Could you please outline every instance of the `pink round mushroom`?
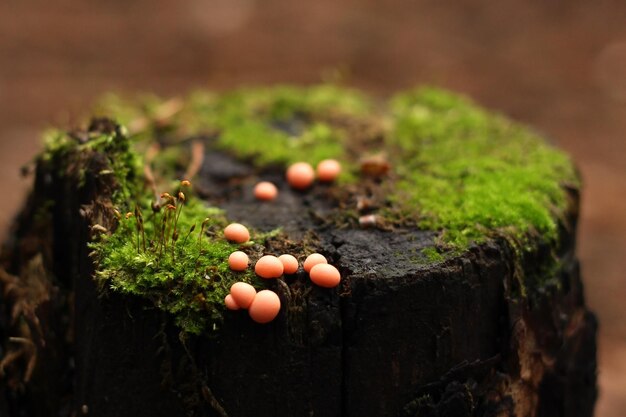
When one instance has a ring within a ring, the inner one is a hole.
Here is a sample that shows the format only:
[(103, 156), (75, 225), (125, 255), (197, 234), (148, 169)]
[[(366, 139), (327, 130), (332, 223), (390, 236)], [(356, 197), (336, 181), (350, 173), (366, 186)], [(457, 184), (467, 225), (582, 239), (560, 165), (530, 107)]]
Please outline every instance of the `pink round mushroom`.
[(263, 290), (258, 292), (249, 308), (249, 314), (253, 321), (263, 324), (267, 323), (275, 319), (279, 312), (280, 312), (281, 304), (279, 297), (273, 292), (269, 290)]
[(281, 262), (283, 265), (285, 275), (286, 274), (294, 274), (298, 269), (299, 265), (297, 259), (293, 256), (289, 254), (283, 254), (278, 257), (278, 258)]
[(227, 294), (224, 300), (224, 301), (226, 308), (230, 310), (239, 310), (240, 308), (238, 304), (235, 301), (232, 295), (231, 294)]
[(230, 223), (224, 230), (224, 235), (226, 239), (232, 242), (239, 243), (243, 243), (247, 242), (250, 238), (250, 234), (248, 230), (244, 225), (237, 223)]
[(247, 254), (241, 251), (236, 251), (231, 253), (228, 259), (229, 266), (231, 270), (236, 271), (243, 271), (247, 269), (249, 264), (249, 258)]
[(297, 162), (288, 167), (286, 174), (286, 178), (291, 187), (299, 190), (303, 190), (309, 188), (312, 184), (315, 178), (315, 173), (311, 165), (305, 162)]
[(323, 182), (332, 182), (338, 177), (341, 172), (341, 167), (340, 163), (336, 160), (332, 159), (325, 159), (318, 163), (316, 168), (317, 174), (318, 179)]
[(270, 255), (265, 255), (259, 259), (255, 265), (255, 273), (261, 277), (267, 279), (274, 278), (278, 278), (283, 275), (284, 269), (283, 264), (277, 257)]
[(278, 188), (272, 183), (267, 181), (263, 181), (256, 184), (254, 188), (254, 194), (256, 199), (263, 201), (269, 201), (273, 200), (277, 197), (278, 193)]
[(306, 258), (303, 264), (303, 266), (306, 272), (309, 273), (313, 267), (314, 266), (321, 263), (326, 264), (327, 262), (326, 258), (322, 255), (318, 253), (313, 253)]
[(230, 290), (230, 294), (235, 302), (240, 308), (247, 309), (251, 304), (257, 293), (255, 288), (251, 285), (247, 283), (243, 282), (236, 282), (231, 286)]
[(321, 287), (328, 288), (333, 288), (340, 284), (341, 277), (339, 271), (334, 266), (327, 264), (315, 264), (310, 271), (310, 278), (312, 282)]

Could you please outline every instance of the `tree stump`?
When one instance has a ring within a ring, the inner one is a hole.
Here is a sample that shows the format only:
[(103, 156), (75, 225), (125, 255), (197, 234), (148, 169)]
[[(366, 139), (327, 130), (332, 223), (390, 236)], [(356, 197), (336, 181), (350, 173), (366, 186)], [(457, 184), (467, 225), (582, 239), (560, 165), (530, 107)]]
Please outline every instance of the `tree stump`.
[[(407, 125), (396, 107), (391, 122), (375, 110), (348, 116), (319, 109), (340, 108), (344, 104), (326, 98), (324, 86), (295, 92), (311, 99), (304, 104), (279, 89), (249, 95), (252, 104), (230, 96), (241, 107), (252, 106), (268, 126), (294, 140), (326, 134), (323, 125), (343, 133), (343, 154), (356, 177), (299, 191), (290, 189), (283, 176), (286, 160), (272, 160), (255, 147), (250, 153), (220, 140), (229, 135), (228, 126), (188, 128), (196, 122), (179, 101), (166, 101), (144, 114), (107, 104), (107, 114), (128, 126), (128, 132), (108, 120), (96, 119), (86, 131), (70, 132), (60, 147), (49, 146), (34, 168), (34, 188), (2, 252), (0, 330), (2, 367), (0, 415), (15, 416), (282, 416), (592, 416), (596, 393), (596, 320), (585, 306), (575, 243), (579, 188), (565, 177), (557, 184), (563, 195), (562, 208), (549, 207), (555, 230), (534, 225), (469, 222), (462, 232), (471, 237), (460, 243), (451, 227), (428, 222), (444, 218), (443, 212), (427, 213), (426, 202), (401, 202), (411, 191), (400, 191), (405, 170), (429, 172), (423, 147), (416, 152), (422, 163), (398, 162), (398, 155), (407, 152), (406, 143), (387, 140), (414, 128), (426, 148), (431, 138), (419, 125)], [(122, 180), (111, 173), (121, 162), (113, 149), (129, 135), (161, 146), (153, 162), (148, 147), (143, 161), (148, 170), (127, 173), (124, 179), (164, 188), (167, 180), (191, 177), (195, 195), (223, 209), (228, 220), (243, 222), (261, 233), (281, 228), (281, 233), (267, 237), (260, 251), (277, 255), (292, 250), (302, 257), (313, 250), (323, 253), (342, 273), (342, 286), (331, 290), (314, 286), (303, 271), (263, 285), (280, 295), (282, 306), (278, 319), (264, 326), (252, 322), (245, 311), (225, 311), (216, 331), (210, 327), (198, 335), (184, 332), (153, 298), (125, 294), (92, 279), (100, 266), (90, 255), (89, 243), (98, 238), (94, 225), (114, 234), (119, 221), (113, 214)], [(416, 118), (423, 109), (446, 116), (429, 122), (445, 124), (460, 107), (463, 122), (487, 114), (447, 93), (432, 91), (407, 113)], [(273, 181), (280, 189), (276, 201), (256, 202), (251, 188), (258, 179)], [(217, 107), (196, 107), (193, 114), (227, 116)], [(471, 139), (475, 125), (445, 132)], [(452, 209), (471, 212), (469, 195)], [(466, 176), (479, 176), (470, 152)], [(113, 145), (91, 146), (104, 133)], [(495, 134), (491, 128), (476, 131), (478, 139)], [(392, 211), (404, 203), (402, 215)], [(350, 94), (332, 90), (342, 99)], [(471, 183), (463, 176), (458, 184)]]

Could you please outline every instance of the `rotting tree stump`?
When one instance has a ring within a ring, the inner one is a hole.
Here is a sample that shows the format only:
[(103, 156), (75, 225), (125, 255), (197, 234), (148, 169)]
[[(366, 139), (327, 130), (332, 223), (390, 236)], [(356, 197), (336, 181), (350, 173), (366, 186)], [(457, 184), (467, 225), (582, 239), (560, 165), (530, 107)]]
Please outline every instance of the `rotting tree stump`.
[[(264, 232), (280, 227), (295, 245), (306, 235), (315, 237), (315, 247), (342, 271), (343, 285), (333, 291), (312, 286), (304, 272), (267, 285), (281, 296), (283, 307), (276, 321), (264, 327), (253, 323), (244, 311), (226, 313), (221, 327), (215, 335), (183, 336), (167, 315), (149, 301), (100, 290), (92, 279), (95, 266), (89, 255), (90, 228), (95, 222), (107, 226), (115, 221), (97, 208), (110, 203), (116, 182), (100, 173), (109, 168), (106, 157), (95, 151), (79, 161), (40, 161), (35, 170), (34, 188), (3, 251), (1, 327), (3, 374), (0, 414), (10, 416), (238, 416), (296, 417), (301, 416), (592, 416), (596, 393), (595, 317), (585, 308), (579, 265), (574, 251), (579, 190), (569, 187), (566, 215), (559, 219), (558, 239), (552, 242), (534, 234), (521, 253), (506, 236), (495, 235), (434, 263), (427, 260), (424, 249), (436, 247), (440, 231), (425, 230), (409, 224), (364, 228), (353, 222), (341, 227), (325, 219), (349, 201), (336, 201), (332, 185), (319, 185), (307, 192), (292, 191), (284, 182), (281, 166), (259, 167), (212, 147), (213, 137), (193, 136), (174, 145), (186, 149), (199, 141), (205, 144), (202, 163), (194, 180), (197, 194), (224, 209), (229, 219), (245, 223)], [(281, 189), (277, 201), (259, 205), (250, 188), (258, 178), (273, 181)], [(280, 254), (285, 242), (269, 240), (266, 252)], [(115, 129), (102, 121), (93, 125), (92, 130)], [(76, 142), (89, 141), (89, 135), (75, 134)], [(177, 176), (186, 171), (179, 166)]]

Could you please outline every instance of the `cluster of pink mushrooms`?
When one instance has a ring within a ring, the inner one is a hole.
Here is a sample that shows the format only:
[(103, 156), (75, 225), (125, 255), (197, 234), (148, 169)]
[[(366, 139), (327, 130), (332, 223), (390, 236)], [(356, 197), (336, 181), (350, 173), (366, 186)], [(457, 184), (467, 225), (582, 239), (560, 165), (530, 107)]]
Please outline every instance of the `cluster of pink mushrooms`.
[[(321, 182), (331, 182), (335, 180), (341, 172), (341, 166), (339, 162), (333, 159), (327, 159), (318, 163), (315, 171), (310, 164), (303, 162), (297, 162), (288, 167), (286, 174), (287, 181), (292, 188), (299, 190), (305, 190), (312, 185), (317, 175), (317, 179)], [(274, 200), (278, 194), (278, 188), (272, 183), (267, 181), (263, 181), (256, 184), (254, 188), (254, 195), (258, 200), (267, 201)]]
[[(257, 292), (253, 286), (244, 282), (236, 282), (231, 286), (230, 293), (226, 296), (224, 301), (227, 308), (231, 310), (247, 309), (252, 320), (258, 323), (267, 323), (273, 320), (279, 313), (281, 306), (280, 298), (273, 292), (269, 290), (264, 290)], [(266, 255), (257, 260), (254, 266), (255, 274), (264, 279), (276, 279), (286, 275), (296, 274), (300, 266), (298, 261), (293, 255), (283, 254), (279, 256)], [(318, 253), (312, 253), (305, 259), (302, 266), (314, 284), (326, 288), (333, 288), (340, 284), (341, 276), (337, 268), (329, 264), (324, 256)], [(299, 162), (292, 165), (287, 169), (286, 178), (291, 187), (300, 190), (308, 189), (314, 182), (316, 174), (311, 165), (304, 162)], [(323, 160), (317, 166), (317, 177), (319, 181), (328, 182), (335, 180), (341, 172), (341, 165), (335, 160)], [(250, 240), (250, 233), (244, 225), (237, 223), (231, 223), (224, 230), (224, 237), (228, 240), (235, 243), (244, 243)], [(269, 182), (264, 181), (257, 184), (254, 191), (257, 199), (265, 201), (273, 200), (278, 194), (276, 186)], [(228, 260), (230, 269), (234, 271), (244, 271), (249, 267), (250, 261), (248, 255), (242, 251), (236, 251), (231, 253)]]

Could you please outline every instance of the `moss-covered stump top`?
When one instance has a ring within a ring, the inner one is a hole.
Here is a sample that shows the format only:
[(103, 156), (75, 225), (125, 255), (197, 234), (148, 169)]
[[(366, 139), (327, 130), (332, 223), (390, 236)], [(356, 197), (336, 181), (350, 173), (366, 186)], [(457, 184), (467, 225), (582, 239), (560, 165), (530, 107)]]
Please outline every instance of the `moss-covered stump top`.
[[(50, 132), (41, 161), (72, 172), (81, 179), (89, 168), (80, 164), (87, 154), (107, 154), (109, 167), (93, 174), (110, 177), (114, 184), (109, 213), (110, 225), (94, 224), (93, 255), (97, 262), (97, 277), (104, 288), (145, 297), (175, 316), (179, 326), (193, 334), (220, 323), (223, 298), (234, 280), (249, 281), (260, 287), (267, 285), (248, 273), (232, 273), (227, 266), (227, 255), (240, 247), (254, 259), (262, 254), (289, 252), (299, 256), (325, 248), (316, 231), (334, 229), (334, 239), (354, 239), (354, 245), (366, 245), (369, 238), (386, 241), (379, 265), (395, 260), (404, 264), (401, 268), (418, 269), (461, 253), (473, 245), (495, 237), (507, 239), (518, 253), (540, 240), (557, 250), (559, 225), (568, 213), (567, 187), (577, 188), (577, 176), (569, 159), (532, 131), (500, 115), (486, 111), (465, 98), (436, 88), (423, 88), (400, 93), (384, 104), (359, 92), (330, 85), (303, 88), (283, 87), (244, 89), (224, 94), (196, 92), (183, 99), (164, 100), (150, 96), (126, 101), (110, 95), (97, 107), (97, 115), (117, 121), (119, 128), (100, 120), (85, 132)], [(334, 185), (317, 185), (307, 192), (294, 192), (284, 183), (283, 173), (287, 165), (301, 160), (314, 164), (326, 158), (335, 158), (343, 164), (342, 176)], [(220, 230), (231, 219), (254, 226), (253, 241), (242, 247), (225, 241)], [(258, 203), (252, 197), (252, 185), (266, 178), (278, 184), (281, 194), (276, 202)], [(345, 261), (345, 272), (365, 273), (362, 262)], [(182, 179), (191, 180), (191, 187), (180, 186)]]

